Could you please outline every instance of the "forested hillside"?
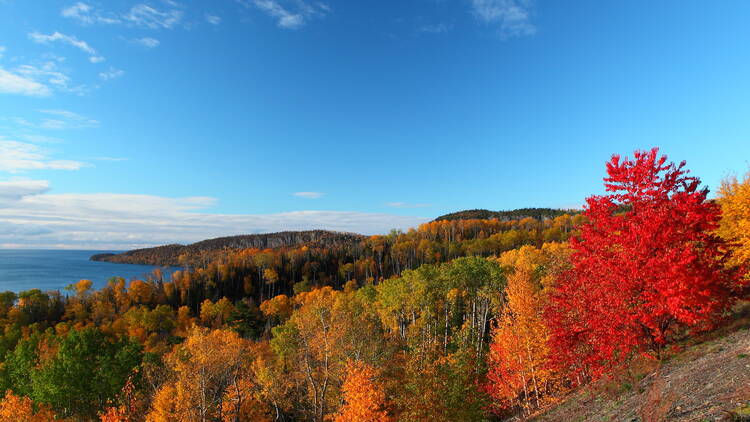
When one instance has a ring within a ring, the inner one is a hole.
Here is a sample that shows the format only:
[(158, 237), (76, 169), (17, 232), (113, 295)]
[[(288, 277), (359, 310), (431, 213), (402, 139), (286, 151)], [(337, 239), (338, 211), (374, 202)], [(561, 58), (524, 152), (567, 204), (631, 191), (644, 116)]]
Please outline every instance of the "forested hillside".
[[(526, 245), (540, 246), (546, 242), (566, 241), (584, 216), (563, 214), (555, 218), (539, 220), (529, 217), (519, 220), (443, 220), (426, 223), (413, 230), (369, 237), (320, 231), (314, 232), (288, 232), (298, 240), (312, 240), (273, 248), (246, 248), (230, 247), (226, 239), (246, 238), (245, 236), (204, 241), (180, 249), (170, 246), (133, 251), (107, 258), (111, 261), (138, 262), (170, 264), (177, 251), (179, 264), (189, 270), (176, 272), (172, 278), (172, 283), (165, 283), (165, 293), (175, 305), (187, 305), (196, 312), (203, 299), (217, 300), (223, 297), (231, 299), (252, 298), (258, 303), (279, 294), (293, 294), (295, 290), (307, 286), (331, 286), (340, 290), (349, 279), (372, 283), (399, 275), (405, 270), (414, 269), (424, 264), (437, 264), (464, 256), (491, 256)], [(281, 234), (268, 235), (277, 240)], [(222, 245), (212, 249), (211, 245)], [(250, 239), (257, 240), (255, 234)]]
[(212, 254), (219, 253), (228, 249), (235, 250), (252, 248), (265, 249), (300, 246), (304, 245), (310, 247), (328, 247), (346, 244), (355, 244), (363, 240), (364, 236), (351, 233), (344, 233), (321, 230), (312, 230), (310, 231), (293, 231), (265, 234), (242, 235), (223, 237), (205, 240), (188, 245), (180, 245), (176, 244), (133, 250), (118, 254), (100, 254), (92, 256), (91, 259), (97, 261), (163, 266), (187, 266), (206, 259)]
[(438, 217), (434, 221), (450, 220), (473, 219), (498, 219), (503, 221), (514, 220), (519, 220), (525, 218), (533, 218), (539, 220), (552, 219), (566, 214), (573, 215), (578, 214), (580, 210), (567, 210), (547, 208), (523, 208), (509, 211), (493, 211), (482, 209), (467, 210), (455, 212)]
[(715, 201), (683, 164), (673, 164), (655, 150), (636, 152), (632, 158), (613, 157), (606, 166), (605, 195), (589, 196), (584, 213), (509, 219), (440, 219), (410, 230), (381, 236), (331, 235), (331, 242), (233, 247), (179, 254), (184, 268), (166, 282), (157, 270), (149, 280), (112, 279), (103, 289), (91, 290), (91, 281), (81, 280), (62, 292), (29, 291), (0, 294), (0, 388), (7, 393), (0, 403), (0, 420), (195, 421), (495, 421), (533, 417), (579, 389), (631, 371), (640, 362), (662, 363), (673, 357), (686, 342), (730, 322), (732, 308), (746, 299), (750, 254), (750, 179), (726, 179)]
[[(358, 249), (368, 236), (320, 230), (311, 231), (294, 231), (275, 233), (231, 236), (205, 240), (188, 245), (180, 245), (176, 244), (133, 250), (118, 254), (97, 254), (90, 258), (96, 261), (164, 266), (200, 266), (213, 257), (223, 254), (229, 250), (256, 249), (274, 249), (300, 247), (317, 248), (341, 248)], [(438, 217), (433, 222), (463, 220), (489, 220), (496, 219), (502, 222), (514, 222), (529, 218), (542, 222), (560, 217), (568, 218), (579, 214), (574, 210), (562, 210), (546, 208), (526, 208), (509, 211), (471, 210), (458, 212)], [(485, 237), (499, 232), (518, 228), (518, 225), (489, 227), (489, 232), (479, 233), (472, 229), (470, 224), (451, 226), (449, 230), (458, 231), (462, 233), (455, 239), (468, 240), (481, 236)], [(423, 225), (416, 231), (437, 230)], [(427, 237), (433, 241), (435, 236), (416, 236), (416, 241)], [(401, 232), (392, 232), (391, 236), (399, 236)], [(562, 221), (557, 224), (566, 224), (570, 225), (570, 221)], [(444, 225), (439, 230), (446, 230)]]

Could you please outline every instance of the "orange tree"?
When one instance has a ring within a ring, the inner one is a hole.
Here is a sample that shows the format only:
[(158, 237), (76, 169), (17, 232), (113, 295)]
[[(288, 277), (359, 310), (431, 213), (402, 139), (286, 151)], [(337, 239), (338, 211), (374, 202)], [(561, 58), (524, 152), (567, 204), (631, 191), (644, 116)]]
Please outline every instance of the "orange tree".
[(721, 205), (722, 217), (717, 233), (731, 244), (731, 256), (727, 263), (731, 266), (744, 268), (743, 272), (747, 273), (747, 267), (750, 263), (750, 173), (748, 173), (741, 182), (735, 177), (728, 178), (723, 181), (719, 190), (717, 201)]
[(346, 371), (347, 375), (342, 388), (345, 403), (335, 417), (335, 422), (348, 422), (352, 421), (365, 422), (388, 422), (392, 420), (388, 415), (385, 409), (385, 394), (375, 379), (375, 371), (372, 366), (362, 362), (351, 361), (347, 364)]
[(508, 408), (518, 405), (523, 409), (538, 408), (547, 391), (554, 374), (548, 367), (547, 362), (549, 355), (548, 341), (549, 333), (543, 319), (543, 302), (541, 289), (533, 279), (530, 273), (525, 271), (517, 271), (509, 276), (506, 291), (507, 302), (494, 330), (488, 358), (489, 365), (487, 391), (495, 400), (499, 408)]

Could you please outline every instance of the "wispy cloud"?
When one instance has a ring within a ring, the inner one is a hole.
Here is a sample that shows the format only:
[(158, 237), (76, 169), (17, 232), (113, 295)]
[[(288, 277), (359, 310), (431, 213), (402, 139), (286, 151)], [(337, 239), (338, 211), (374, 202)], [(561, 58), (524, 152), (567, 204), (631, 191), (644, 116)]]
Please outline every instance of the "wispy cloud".
[(145, 37), (141, 38), (132, 40), (133, 42), (142, 46), (149, 49), (158, 47), (160, 45), (160, 41), (154, 38), (150, 37)]
[(205, 14), (205, 18), (207, 22), (213, 25), (219, 25), (221, 22), (221, 17), (215, 15), (209, 14)]
[(47, 35), (36, 32), (29, 33), (29, 38), (38, 43), (46, 44), (52, 42), (59, 41), (68, 44), (92, 55), (96, 54), (96, 50), (87, 43), (73, 36), (66, 35), (59, 32), (55, 32), (51, 34)]
[(70, 6), (62, 9), (61, 14), (64, 17), (75, 19), (82, 23), (89, 24), (93, 23), (93, 19), (90, 14), (92, 8), (88, 5), (82, 2), (78, 2)]
[(54, 33), (47, 35), (37, 32), (28, 33), (30, 39), (37, 43), (46, 44), (58, 41), (72, 46), (79, 49), (84, 52), (88, 53), (90, 56), (89, 60), (93, 63), (104, 61), (104, 58), (97, 54), (96, 50), (86, 42), (77, 38), (74, 36), (67, 35), (56, 31)]
[(62, 9), (61, 14), (64, 17), (73, 19), (83, 25), (100, 24), (130, 24), (155, 29), (165, 28), (170, 29), (179, 24), (182, 20), (184, 16), (184, 12), (179, 9), (180, 4), (174, 1), (168, 0), (161, 1), (172, 9), (160, 9), (154, 6), (144, 3), (139, 3), (134, 5), (125, 13), (108, 13), (97, 10), (89, 4), (84, 2), (77, 2), (69, 6)]
[(449, 25), (444, 23), (439, 23), (435, 24), (426, 24), (418, 26), (417, 31), (422, 33), (433, 34), (437, 34), (449, 32), (453, 29), (453, 24)]
[(47, 96), (51, 95), (51, 91), (49, 87), (35, 80), (30, 76), (11, 72), (0, 67), (0, 94), (12, 94), (37, 97)]
[(0, 46), (0, 58), (2, 58), (6, 50), (6, 47), (4, 46)]
[(100, 78), (105, 81), (116, 79), (122, 77), (125, 73), (123, 70), (114, 68), (115, 67), (111, 67), (105, 72), (103, 72), (99, 73)]
[(14, 186), (7, 188), (16, 200), (9, 200), (0, 207), (0, 226), (5, 230), (2, 247), (32, 247), (126, 249), (172, 243), (189, 243), (208, 238), (238, 234), (275, 232), (285, 230), (325, 229), (369, 234), (386, 233), (391, 229), (404, 229), (426, 222), (425, 218), (387, 214), (340, 211), (300, 211), (271, 214), (228, 215), (203, 212), (206, 208), (215, 205), (215, 199), (208, 197), (173, 198), (147, 195), (101, 193), (97, 194), (54, 194), (44, 193), (47, 186), (30, 184), (22, 197), (18, 198), (24, 186)]
[(474, 14), (481, 22), (491, 25), (497, 26), (499, 35), (503, 38), (508, 38), (534, 34), (536, 31), (536, 27), (531, 21), (531, 12), (533, 5), (533, 0), (472, 0), (472, 6)]
[(296, 192), (291, 195), (298, 197), (308, 199), (316, 199), (321, 198), (325, 194), (321, 192)]
[(63, 140), (59, 138), (44, 135), (32, 134), (23, 134), (18, 136), (18, 138), (22, 139), (27, 142), (49, 144), (55, 144), (63, 142)]
[(128, 161), (128, 158), (116, 157), (110, 157), (102, 156), (100, 157), (92, 157), (88, 159), (91, 160), (98, 161), (115, 162), (119, 162)]
[(61, 10), (61, 16), (68, 18), (73, 19), (84, 25), (90, 25), (95, 23), (104, 24), (110, 24), (121, 23), (120, 19), (114, 16), (105, 16), (95, 11), (93, 7), (86, 3), (82, 2), (76, 2), (70, 6), (66, 7)]
[[(279, 0), (251, 0), (254, 6), (275, 19), (279, 27), (287, 29), (296, 29), (307, 23), (310, 19), (318, 17), (323, 17), (329, 13), (331, 9), (327, 4), (321, 2), (311, 3), (300, 0), (293, 2), (283, 2)], [(247, 1), (240, 0), (240, 3), (248, 5)]]
[(183, 11), (176, 9), (166, 10), (162, 11), (146, 4), (137, 4), (131, 8), (129, 12), (124, 17), (124, 19), (136, 25), (156, 29), (163, 28), (170, 29), (179, 24), (183, 16)]
[(66, 160), (57, 160), (51, 159), (48, 153), (37, 145), (12, 140), (8, 140), (0, 138), (0, 171), (14, 173), (31, 170), (41, 170), (45, 169), (62, 170), (78, 170), (87, 164), (78, 161)]
[(386, 205), (390, 207), (397, 208), (423, 208), (432, 206), (431, 204), (419, 203), (396, 202), (390, 202), (386, 204)]
[[(100, 122), (96, 120), (67, 110), (57, 109), (36, 110), (45, 117), (38, 119), (31, 119), (19, 117), (5, 117), (0, 119), (10, 121), (19, 127), (35, 129), (50, 129), (54, 130), (90, 128), (99, 126)], [(53, 137), (36, 135), (24, 135), (26, 140), (30, 142), (47, 143), (58, 143), (62, 140)]]
[(78, 86), (71, 85), (71, 78), (58, 67), (58, 62), (54, 61), (48, 61), (37, 65), (21, 65), (15, 69), (15, 73), (36, 82), (63, 92), (82, 94), (86, 91), (86, 87), (82, 85)]
[(53, 129), (57, 130), (70, 129), (78, 129), (95, 127), (99, 126), (100, 122), (94, 119), (92, 119), (70, 111), (58, 109), (46, 109), (37, 111), (53, 117), (43, 119), (37, 126), (44, 129)]

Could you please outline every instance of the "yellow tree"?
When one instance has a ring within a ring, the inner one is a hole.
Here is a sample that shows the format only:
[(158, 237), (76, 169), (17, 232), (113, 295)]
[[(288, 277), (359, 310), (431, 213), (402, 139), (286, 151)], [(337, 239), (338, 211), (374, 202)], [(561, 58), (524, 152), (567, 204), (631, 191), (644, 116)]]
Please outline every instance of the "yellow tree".
[(279, 295), (261, 303), (260, 309), (266, 318), (267, 330), (272, 325), (286, 321), (292, 314), (294, 304), (291, 298), (285, 295)]
[(487, 391), (494, 398), (499, 409), (508, 409), (516, 405), (524, 409), (539, 407), (546, 393), (550, 390), (554, 375), (548, 368), (547, 362), (550, 352), (547, 344), (549, 332), (543, 320), (544, 300), (540, 287), (533, 279), (532, 274), (526, 270), (518, 269), (508, 277), (508, 283), (506, 289), (506, 304), (494, 330), (488, 358), (489, 369)]
[(321, 422), (334, 403), (331, 391), (335, 382), (340, 376), (340, 367), (343, 362), (336, 356), (342, 352), (339, 346), (349, 321), (340, 314), (334, 311), (336, 300), (342, 294), (329, 287), (324, 288), (298, 294), (295, 298), (301, 306), (294, 312), (289, 321), (295, 329), (295, 341), (298, 346), (296, 351), (301, 374), (305, 380), (307, 393), (307, 399), (312, 408), (312, 421)]
[(133, 303), (142, 304), (148, 304), (152, 301), (154, 293), (152, 285), (146, 282), (139, 280), (135, 280), (130, 283), (127, 293), (130, 299)]
[(176, 391), (174, 383), (166, 383), (155, 392), (151, 405), (151, 409), (146, 418), (146, 422), (179, 422), (189, 420), (181, 406), (182, 404), (177, 402)]
[[(272, 329), (273, 337), (270, 344), (284, 370), (288, 372), (287, 380), (298, 387), (297, 405), (298, 413), (303, 414), (305, 419), (320, 422), (339, 408), (341, 402), (340, 391), (345, 375), (345, 362), (349, 359), (372, 361), (383, 355), (377, 350), (383, 347), (377, 327), (375, 315), (370, 311), (373, 307), (366, 294), (361, 294), (357, 291), (343, 292), (326, 287), (297, 294), (294, 298), (295, 308), (286, 322)], [(273, 315), (271, 302), (262, 307), (267, 315)]]
[(541, 248), (537, 248), (527, 245), (503, 253), (497, 260), (500, 265), (511, 270), (519, 270), (529, 272), (539, 276), (539, 281), (544, 289), (554, 284), (554, 279), (570, 266), (570, 256), (572, 251), (568, 243), (547, 242), (543, 244)]
[(232, 383), (225, 393), (222, 405), (222, 422), (271, 422), (272, 420), (268, 411), (268, 406), (261, 402), (256, 394), (257, 388), (255, 384), (249, 379), (245, 377), (236, 382)]
[(256, 351), (256, 355), (251, 365), (251, 369), (253, 380), (257, 385), (257, 397), (266, 403), (269, 403), (278, 421), (278, 415), (284, 412), (289, 412), (293, 405), (294, 396), (292, 392), (295, 386), (295, 382), (294, 377), (290, 377), (284, 370), (284, 364), (283, 360), (278, 359), (271, 347), (267, 342), (258, 344)]
[(214, 303), (209, 299), (204, 300), (201, 305), (200, 316), (201, 323), (205, 326), (213, 328), (223, 327), (230, 317), (234, 309), (232, 302), (227, 298), (225, 297)]
[(173, 381), (165, 383), (157, 392), (147, 421), (153, 422), (170, 421), (206, 421), (220, 419), (233, 422), (246, 420), (241, 414), (247, 413), (245, 401), (252, 401), (247, 385), (250, 381), (248, 371), (251, 351), (249, 342), (241, 338), (234, 332), (226, 330), (210, 330), (196, 326), (183, 344), (177, 346), (165, 359), (172, 372)]
[(335, 417), (335, 422), (388, 422), (392, 420), (388, 415), (385, 409), (385, 394), (376, 380), (375, 371), (372, 366), (362, 362), (352, 361), (347, 364), (346, 371), (346, 379), (342, 388), (345, 403)]
[(722, 216), (717, 234), (729, 242), (732, 246), (731, 255), (728, 265), (735, 266), (747, 266), (750, 262), (750, 172), (740, 181), (735, 177), (726, 178), (719, 189), (717, 200), (721, 207)]
[(176, 324), (177, 324), (175, 332), (176, 335), (185, 336), (189, 335), (190, 331), (195, 323), (195, 318), (191, 316), (190, 308), (186, 306), (180, 306), (177, 311), (177, 319)]

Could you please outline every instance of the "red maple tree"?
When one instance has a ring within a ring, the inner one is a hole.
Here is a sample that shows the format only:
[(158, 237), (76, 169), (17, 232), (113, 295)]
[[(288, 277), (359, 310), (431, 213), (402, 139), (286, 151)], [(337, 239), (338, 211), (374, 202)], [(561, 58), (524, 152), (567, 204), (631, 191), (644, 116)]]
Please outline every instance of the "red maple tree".
[(658, 358), (663, 348), (685, 327), (704, 327), (730, 305), (733, 276), (723, 267), (725, 249), (721, 239), (713, 234), (720, 218), (720, 207), (707, 199), (707, 189), (701, 189), (699, 179), (690, 175), (683, 162), (676, 166), (655, 148), (649, 151), (636, 151), (632, 160), (615, 155), (607, 164), (606, 195), (588, 197), (584, 213), (588, 221), (580, 227), (580, 236), (572, 240), (572, 268), (559, 279), (546, 314), (552, 333), (550, 344), (556, 363), (576, 373), (596, 377), (638, 353), (647, 353)]

